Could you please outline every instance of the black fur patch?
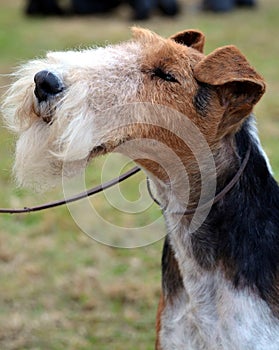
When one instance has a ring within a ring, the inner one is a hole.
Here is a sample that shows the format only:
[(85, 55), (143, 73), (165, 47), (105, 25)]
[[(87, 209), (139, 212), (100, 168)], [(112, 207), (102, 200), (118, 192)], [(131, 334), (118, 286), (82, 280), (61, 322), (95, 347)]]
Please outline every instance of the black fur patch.
[[(279, 299), (276, 288), (276, 277), (278, 277), (279, 259), (279, 188), (269, 171), (265, 160), (248, 131), (249, 125), (249, 120), (244, 123), (242, 129), (236, 134), (236, 141), (240, 162), (245, 156), (249, 143), (253, 144), (250, 158), (246, 168), (239, 181), (223, 200), (213, 206), (207, 219), (199, 230), (192, 235), (193, 246), (197, 260), (203, 268), (212, 268), (220, 264), (225, 268), (226, 275), (233, 283), (236, 288), (248, 287), (256, 291), (266, 301)], [(231, 176), (231, 170), (229, 170), (228, 181)], [(203, 261), (211, 261), (205, 265)]]
[(170, 298), (170, 300), (177, 295), (179, 291), (183, 289), (183, 282), (180, 273), (177, 261), (176, 260), (171, 246), (170, 245), (168, 237), (166, 237), (163, 250), (162, 263), (162, 275), (163, 291), (164, 295)]

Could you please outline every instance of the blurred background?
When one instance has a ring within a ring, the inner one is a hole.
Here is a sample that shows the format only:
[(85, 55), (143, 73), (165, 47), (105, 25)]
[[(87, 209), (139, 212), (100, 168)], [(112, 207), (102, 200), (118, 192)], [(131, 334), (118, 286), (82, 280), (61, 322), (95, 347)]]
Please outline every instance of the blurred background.
[[(83, 233), (72, 219), (66, 207), (34, 214), (22, 215), (0, 215), (0, 350), (41, 349), (54, 350), (67, 349), (80, 350), (97, 349), (134, 350), (153, 349), (155, 336), (154, 326), (157, 304), (160, 293), (160, 263), (162, 240), (139, 249), (116, 249), (96, 242)], [(268, 86), (267, 92), (255, 109), (262, 142), (271, 162), (276, 178), (279, 179), (279, 69), (278, 65), (279, 49), (279, 4), (277, 0), (260, 0), (252, 6), (233, 6), (225, 1), (226, 8), (213, 7), (211, 0), (203, 3), (193, 0), (180, 0), (174, 14), (166, 13), (160, 8), (155, 8), (140, 16), (134, 4), (122, 4), (105, 13), (82, 15), (66, 0), (58, 2), (62, 13), (50, 14), (43, 13), (42, 5), (32, 10), (23, 0), (0, 0), (0, 95), (4, 93), (11, 81), (8, 75), (20, 64), (31, 58), (44, 56), (47, 51), (89, 47), (122, 41), (130, 38), (130, 27), (135, 24), (154, 30), (163, 36), (169, 36), (188, 27), (202, 30), (207, 38), (205, 50), (207, 54), (217, 47), (228, 44), (235, 44), (264, 77)], [(34, 194), (29, 191), (16, 189), (11, 174), (14, 145), (14, 138), (1, 123), (0, 134), (0, 165), (1, 207), (17, 207), (28, 206), (63, 197), (63, 191), (58, 188), (46, 194)], [(125, 215), (110, 207), (102, 194), (92, 200), (106, 220), (116, 223), (115, 230), (122, 226), (132, 227), (144, 225), (160, 216), (158, 208), (154, 205), (138, 215)], [(144, 178), (142, 173), (123, 185), (123, 194), (131, 200), (136, 200), (139, 195), (138, 185)], [(87, 183), (89, 187), (100, 182), (100, 171), (89, 172)], [(106, 222), (96, 222), (93, 229), (100, 234), (106, 234)], [(94, 165), (94, 169), (102, 168), (104, 160), (100, 159)], [(164, 224), (160, 221), (155, 229), (164, 232)]]

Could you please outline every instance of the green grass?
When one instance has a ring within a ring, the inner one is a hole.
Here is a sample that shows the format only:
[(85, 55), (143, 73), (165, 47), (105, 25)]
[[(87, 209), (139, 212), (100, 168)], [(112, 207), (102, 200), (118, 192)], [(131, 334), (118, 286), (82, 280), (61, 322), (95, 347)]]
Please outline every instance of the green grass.
[[(0, 216), (0, 350), (15, 350), (58, 350), (63, 349), (84, 350), (93, 349), (100, 350), (153, 349), (155, 313), (160, 292), (160, 261), (161, 241), (141, 249), (115, 249), (98, 243), (86, 236), (75, 223), (66, 208), (58, 208), (41, 213), (26, 215)], [(219, 46), (233, 43), (238, 46), (267, 81), (268, 90), (256, 109), (262, 142), (270, 158), (276, 177), (279, 178), (279, 101), (278, 97), (279, 79), (278, 59), (279, 55), (278, 33), (279, 5), (277, 0), (262, 0), (257, 11), (240, 10), (224, 15), (198, 13), (194, 7), (195, 1), (181, 0), (186, 10), (177, 20), (170, 20), (157, 16), (140, 24), (166, 36), (187, 28), (200, 28), (207, 36), (206, 53)], [(44, 55), (47, 50), (61, 50), (116, 42), (130, 37), (130, 26), (134, 23), (128, 22), (129, 11), (122, 7), (115, 14), (103, 17), (34, 19), (23, 17), (21, 9), (22, 1), (0, 0), (0, 52), (1, 94), (10, 80), (5, 74), (11, 72), (15, 66), (28, 59)], [(0, 131), (0, 150), (1, 164), (0, 171), (1, 205), (16, 207), (35, 204), (62, 197), (61, 188), (41, 196), (28, 191), (15, 189), (11, 176), (13, 152), (13, 137), (2, 127)], [(137, 216), (130, 215), (123, 216), (116, 210), (111, 209), (105, 201), (104, 195), (100, 195), (92, 200), (97, 211), (101, 211), (107, 220), (120, 226), (142, 226), (158, 217), (156, 205)], [(104, 222), (94, 217), (90, 228), (96, 237), (124, 242), (117, 228), (108, 228)], [(139, 175), (134, 179), (123, 185), (123, 195), (134, 201), (139, 195), (136, 183), (144, 178)], [(87, 186), (99, 183), (101, 173), (88, 171)], [(164, 230), (162, 223), (158, 223), (152, 234), (156, 235)], [(104, 159), (99, 159), (94, 168), (102, 168)]]

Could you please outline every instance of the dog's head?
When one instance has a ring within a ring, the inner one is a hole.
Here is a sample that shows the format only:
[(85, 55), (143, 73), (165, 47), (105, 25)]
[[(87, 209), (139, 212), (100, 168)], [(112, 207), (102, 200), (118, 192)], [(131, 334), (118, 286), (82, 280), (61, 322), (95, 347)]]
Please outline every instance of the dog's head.
[[(118, 146), (135, 139), (153, 139), (165, 144), (183, 157), (187, 158), (188, 146), (181, 142), (183, 128), (189, 130), (186, 119), (195, 126), (203, 136), (211, 149), (215, 147), (228, 135), (233, 135), (265, 91), (265, 85), (262, 78), (257, 74), (237, 48), (230, 46), (219, 48), (207, 56), (203, 55), (204, 36), (200, 31), (190, 30), (182, 32), (165, 39), (147, 30), (135, 28), (133, 39), (123, 44), (81, 51), (53, 52), (48, 53), (45, 59), (31, 61), (22, 67), (15, 74), (16, 80), (7, 93), (3, 106), (3, 115), (10, 129), (18, 134), (16, 152), (15, 171), (19, 184), (43, 188), (60, 180), (63, 169), (65, 175), (70, 176), (83, 169), (91, 158), (104, 153), (112, 151)], [(156, 175), (155, 165), (145, 161), (141, 164)], [(158, 155), (161, 150), (148, 146), (148, 150)], [(177, 136), (174, 130), (179, 130)]]

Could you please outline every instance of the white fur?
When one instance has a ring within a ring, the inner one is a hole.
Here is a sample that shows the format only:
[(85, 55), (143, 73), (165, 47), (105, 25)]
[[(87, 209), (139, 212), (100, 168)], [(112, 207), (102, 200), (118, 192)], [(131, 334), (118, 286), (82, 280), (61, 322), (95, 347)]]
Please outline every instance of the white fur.
[(209, 273), (196, 273), (196, 268), (191, 261), (185, 261), (183, 273), (187, 273), (184, 276), (185, 290), (175, 299), (174, 304), (166, 306), (162, 318), (162, 329), (160, 335), (160, 339), (162, 350), (168, 350), (172, 349), (179, 350), (262, 350), (279, 350), (279, 325), (278, 320), (274, 318), (265, 302), (245, 291), (238, 292), (230, 286), (221, 273), (213, 276)]
[(166, 219), (170, 228), (173, 221), (176, 228), (169, 237), (183, 278), (184, 290), (165, 307), (161, 320), (160, 342), (162, 350), (236, 350), (279, 350), (279, 321), (273, 315), (267, 304), (253, 293), (245, 289), (237, 291), (224, 276), (222, 271), (209, 272), (201, 269), (192, 256), (187, 229), (187, 224), (183, 218), (179, 225), (171, 214), (165, 213)]
[[(139, 66), (140, 48), (134, 41), (120, 46), (112, 46), (78, 52), (73, 51), (65, 52), (49, 53), (46, 59), (31, 61), (20, 69), (15, 76), (17, 80), (7, 93), (7, 97), (3, 107), (3, 113), (6, 123), (11, 130), (20, 135), (16, 150), (15, 172), (19, 185), (30, 186), (41, 189), (45, 189), (61, 180), (62, 170), (64, 175), (73, 175), (84, 167), (93, 148), (106, 141), (110, 129), (116, 129), (119, 124), (119, 120), (109, 112), (105, 113), (111, 108), (122, 105), (135, 98), (140, 83), (141, 75)], [(42, 70), (49, 70), (61, 78), (66, 88), (62, 96), (50, 102), (38, 103), (33, 93), (35, 86), (33, 81), (35, 74)], [(52, 114), (52, 123), (48, 125), (41, 118)]]

